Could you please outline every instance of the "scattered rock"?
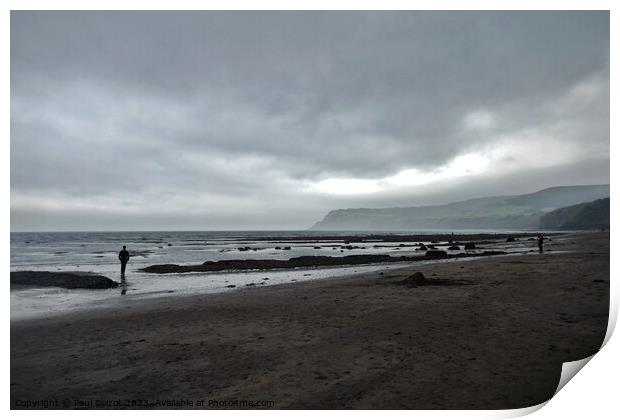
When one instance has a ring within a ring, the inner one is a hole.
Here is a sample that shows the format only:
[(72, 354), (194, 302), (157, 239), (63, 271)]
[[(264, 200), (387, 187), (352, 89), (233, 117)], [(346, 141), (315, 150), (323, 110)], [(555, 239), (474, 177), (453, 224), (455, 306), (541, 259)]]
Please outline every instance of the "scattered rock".
[(464, 244), (464, 249), (467, 250), (471, 250), (476, 249), (476, 247), (475, 243), (471, 242)]
[(417, 272), (403, 280), (396, 282), (396, 284), (404, 285), (408, 288), (412, 288), (422, 286), (432, 285), (436, 285), (440, 283), (437, 279), (426, 279), (422, 272)]
[(506, 241), (507, 242), (515, 242), (515, 238), (513, 237), (508, 237)]
[(413, 288), (427, 286), (457, 286), (470, 285), (471, 283), (467, 281), (461, 280), (443, 280), (436, 278), (431, 278), (427, 279), (421, 272), (417, 272), (403, 280), (394, 282), (393, 284), (406, 286), (408, 288)]
[(505, 255), (508, 253), (504, 251), (485, 251), (481, 254), (477, 254), (483, 256), (492, 256), (501, 255)]
[(448, 255), (446, 251), (440, 250), (430, 250), (425, 253), (426, 258), (427, 257), (434, 258), (447, 258)]
[(224, 287), (228, 288), (234, 288), (237, 286), (233, 285), (228, 285)]
[(415, 284), (426, 281), (426, 279), (422, 272), (417, 272), (415, 273), (404, 280), (400, 283), (408, 285)]
[(421, 251), (426, 251), (428, 248), (423, 244), (417, 249)]

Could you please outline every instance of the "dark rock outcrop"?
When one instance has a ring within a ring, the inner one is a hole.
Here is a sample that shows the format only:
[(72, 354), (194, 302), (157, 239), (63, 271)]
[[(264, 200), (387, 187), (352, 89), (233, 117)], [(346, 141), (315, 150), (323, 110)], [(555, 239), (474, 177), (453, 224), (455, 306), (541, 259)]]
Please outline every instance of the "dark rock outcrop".
[(467, 250), (471, 250), (476, 249), (476, 246), (474, 242), (469, 242), (464, 245), (464, 249)]
[(449, 250), (460, 250), (460, 247), (455, 245), (451, 245), (453, 246), (449, 246), (448, 249)]
[(430, 250), (425, 253), (425, 256), (432, 259), (439, 258), (447, 258), (448, 256), (447, 252), (442, 250)]
[(426, 278), (421, 272), (417, 272), (403, 280), (395, 282), (392, 284), (405, 286), (408, 288), (414, 288), (428, 286), (460, 286), (472, 284), (470, 282), (462, 280), (450, 280), (435, 278)]
[(507, 252), (503, 251), (485, 251), (481, 254), (477, 254), (475, 255), (486, 256), (492, 256), (503, 255), (507, 255)]
[(339, 266), (397, 262), (420, 261), (440, 259), (497, 255), (506, 253), (501, 251), (486, 251), (480, 254), (466, 253), (449, 254), (443, 250), (429, 250), (424, 255), (402, 256), (392, 256), (383, 254), (375, 255), (351, 255), (339, 257), (323, 256), (306, 256), (294, 257), (287, 260), (260, 259), (208, 261), (200, 265), (184, 265), (170, 264), (154, 265), (141, 269), (142, 272), (163, 274), (168, 273), (209, 272), (229, 270), (256, 270), (279, 269), (289, 269), (305, 267)]
[(106, 289), (118, 287), (120, 284), (104, 276), (89, 273), (75, 272), (57, 272), (35, 271), (21, 271), (19, 272), (11, 272), (10, 277), (11, 286), (38, 287), (59, 287), (69, 289)]
[(402, 285), (404, 285), (409, 288), (416, 287), (424, 284), (428, 282), (424, 275), (420, 272), (419, 272), (414, 273), (414, 274), (399, 282), (398, 283)]

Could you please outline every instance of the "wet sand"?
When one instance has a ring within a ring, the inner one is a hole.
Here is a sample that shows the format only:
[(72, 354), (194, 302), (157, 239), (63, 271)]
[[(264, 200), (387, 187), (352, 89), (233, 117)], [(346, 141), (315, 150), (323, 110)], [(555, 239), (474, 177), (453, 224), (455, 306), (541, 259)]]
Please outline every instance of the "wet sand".
[[(571, 252), (494, 257), (472, 261), (435, 264), (339, 278), (268, 287), (248, 288), (222, 295), (162, 298), (112, 310), (93, 311), (38, 320), (18, 321), (11, 323), (11, 408), (45, 404), (52, 408), (165, 408), (188, 407), (223, 408), (228, 401), (232, 408), (321, 408), (504, 409), (531, 406), (549, 399), (555, 391), (563, 362), (584, 358), (600, 349), (606, 330), (609, 304), (609, 233), (581, 234), (546, 244), (555, 251)], [(419, 270), (435, 284), (410, 288), (398, 283)]]

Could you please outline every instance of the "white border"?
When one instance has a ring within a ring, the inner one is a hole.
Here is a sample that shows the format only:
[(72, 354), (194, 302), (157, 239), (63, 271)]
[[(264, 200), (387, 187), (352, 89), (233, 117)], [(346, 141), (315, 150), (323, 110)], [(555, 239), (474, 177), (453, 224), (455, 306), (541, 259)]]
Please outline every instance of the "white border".
[[(415, 9), (420, 10), (463, 10), (476, 9), (511, 10), (611, 10), (611, 75), (617, 67), (617, 43), (618, 7), (613, 8), (617, 2), (596, 0), (584, 1), (567, 0), (559, 2), (536, 0), (508, 1), (420, 1), (412, 2), (391, 0), (375, 1), (330, 1), (322, 0), (289, 2), (285, 1), (266, 1), (256, 2), (239, 0), (210, 2), (187, 0), (138, 2), (126, 0), (62, 1), (36, 1), (32, 0), (14, 1), (3, 1), (4, 11), (0, 25), (2, 36), (2, 55), (6, 60), (2, 70), (3, 137), (0, 169), (5, 200), (2, 210), (2, 223), (6, 237), (2, 244), (5, 266), (3, 279), (7, 279), (10, 268), (9, 258), (10, 206), (10, 151), (9, 147), (10, 129), (10, 82), (8, 61), (10, 49), (10, 10), (58, 9), (125, 10), (147, 9), (164, 10), (187, 9), (191, 10), (206, 9), (220, 10), (255, 9), (273, 10), (278, 9), (327, 10), (350, 9), (389, 10)], [(540, 410), (535, 413), (532, 418), (548, 419), (552, 418), (581, 419), (587, 416), (594, 418), (608, 418), (618, 411), (616, 389), (618, 382), (620, 346), (617, 337), (612, 337), (601, 353), (596, 355), (586, 367)], [(534, 409), (504, 411), (390, 411), (388, 415), (405, 418), (502, 418), (527, 414)], [(4, 379), (2, 386), (4, 409), (8, 411), (10, 394), (9, 377), (9, 300), (7, 293), (2, 336), (5, 363), (1, 366)], [(188, 412), (183, 415), (199, 418), (210, 417), (250, 416), (256, 418), (277, 418), (288, 417), (292, 413), (275, 411), (255, 412), (219, 412)], [(370, 411), (316, 413), (312, 411), (294, 411), (294, 416), (313, 420), (317, 415), (330, 416), (342, 415), (373, 419), (384, 414)], [(29, 418), (40, 415), (52, 419), (84, 417), (85, 412), (33, 412), (13, 411), (9, 414), (17, 418)], [(614, 326), (617, 318), (618, 289), (616, 284), (618, 268), (612, 257), (611, 263), (612, 293), (611, 322)], [(611, 82), (611, 138), (616, 134), (617, 109), (614, 105), (617, 101), (617, 85)], [(156, 412), (114, 412), (114, 416), (146, 416), (163, 419), (180, 413)], [(617, 196), (617, 184), (618, 170), (611, 164), (611, 180), (612, 198)], [(611, 242), (612, 256), (617, 244), (616, 224), (612, 218), (612, 231)], [(106, 412), (87, 412), (90, 417), (101, 418), (110, 414)], [(612, 163), (617, 153), (615, 143), (611, 142)], [(619, 214), (613, 198), (611, 215)], [(5, 291), (10, 285), (5, 281)]]

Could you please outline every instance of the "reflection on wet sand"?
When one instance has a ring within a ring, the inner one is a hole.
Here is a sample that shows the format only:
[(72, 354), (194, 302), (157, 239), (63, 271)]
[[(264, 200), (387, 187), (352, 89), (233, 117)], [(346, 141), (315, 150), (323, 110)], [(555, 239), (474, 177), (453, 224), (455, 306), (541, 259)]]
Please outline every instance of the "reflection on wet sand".
[(127, 285), (126, 278), (124, 274), (122, 274), (121, 277), (121, 281), (120, 285), (121, 291), (121, 295), (125, 295), (127, 291)]

